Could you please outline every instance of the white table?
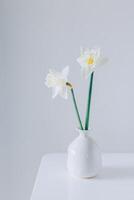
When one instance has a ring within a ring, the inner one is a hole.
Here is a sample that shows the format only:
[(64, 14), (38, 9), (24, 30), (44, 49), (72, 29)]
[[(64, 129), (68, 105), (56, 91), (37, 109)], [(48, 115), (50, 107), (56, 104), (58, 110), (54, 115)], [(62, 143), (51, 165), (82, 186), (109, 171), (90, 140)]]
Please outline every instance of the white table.
[(36, 180), (33, 191), (32, 195), (31, 200), (134, 200), (134, 154), (103, 154), (103, 167), (102, 171), (98, 177), (90, 179), (86, 179), (72, 178), (68, 173), (66, 167), (66, 154), (48, 154), (43, 157)]

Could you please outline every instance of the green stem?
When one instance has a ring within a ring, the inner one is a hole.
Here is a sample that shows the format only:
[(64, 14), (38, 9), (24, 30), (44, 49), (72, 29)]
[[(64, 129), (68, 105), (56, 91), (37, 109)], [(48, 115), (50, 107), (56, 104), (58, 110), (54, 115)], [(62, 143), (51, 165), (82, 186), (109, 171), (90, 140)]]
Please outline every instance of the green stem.
[(89, 118), (90, 116), (91, 102), (92, 91), (93, 81), (94, 72), (92, 72), (91, 77), (89, 83), (89, 91), (88, 95), (87, 108), (86, 112), (85, 125), (85, 130), (88, 130), (89, 126), (89, 121), (90, 123)]
[(73, 88), (71, 88), (71, 92), (74, 105), (76, 113), (78, 120), (81, 130), (83, 130), (83, 128), (80, 116), (77, 105), (74, 93)]

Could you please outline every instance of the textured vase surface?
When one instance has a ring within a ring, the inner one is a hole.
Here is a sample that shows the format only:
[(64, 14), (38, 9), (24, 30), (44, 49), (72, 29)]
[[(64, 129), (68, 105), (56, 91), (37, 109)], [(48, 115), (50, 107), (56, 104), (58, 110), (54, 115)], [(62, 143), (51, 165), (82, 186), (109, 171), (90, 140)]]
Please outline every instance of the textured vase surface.
[(70, 174), (70, 175), (81, 178), (89, 178), (94, 177), (98, 174), (101, 169), (102, 165), (101, 153), (100, 149), (94, 140), (91, 136), (90, 131), (81, 130), (77, 130), (79, 131), (79, 136), (70, 144), (68, 148), (67, 167)]

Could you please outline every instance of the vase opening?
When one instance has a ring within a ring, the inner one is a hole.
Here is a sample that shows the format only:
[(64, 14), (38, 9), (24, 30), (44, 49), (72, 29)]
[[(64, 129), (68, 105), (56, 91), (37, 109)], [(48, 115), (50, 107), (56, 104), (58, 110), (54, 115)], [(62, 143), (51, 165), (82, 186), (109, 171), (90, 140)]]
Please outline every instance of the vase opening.
[(80, 135), (89, 135), (91, 131), (91, 129), (87, 130), (82, 130), (78, 128), (77, 127), (77, 131), (78, 131)]

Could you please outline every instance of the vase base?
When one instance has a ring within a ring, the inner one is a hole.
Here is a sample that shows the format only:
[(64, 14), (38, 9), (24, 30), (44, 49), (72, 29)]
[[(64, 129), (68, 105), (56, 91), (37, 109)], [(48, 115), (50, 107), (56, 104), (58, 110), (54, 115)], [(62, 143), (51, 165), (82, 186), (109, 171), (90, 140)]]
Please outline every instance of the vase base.
[(94, 178), (98, 175), (100, 171), (96, 172), (89, 173), (86, 175), (82, 174), (84, 175), (80, 174), (73, 173), (73, 172), (69, 170), (69, 169), (68, 167), (68, 172), (70, 175), (71, 176), (75, 178), (86, 179), (90, 179)]
[(94, 175), (84, 176), (79, 176), (72, 174), (69, 172), (70, 176), (74, 178), (81, 179), (92, 179), (96, 177), (97, 175), (98, 174)]

